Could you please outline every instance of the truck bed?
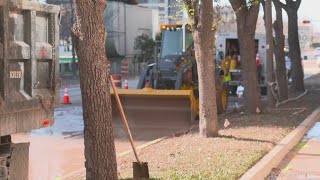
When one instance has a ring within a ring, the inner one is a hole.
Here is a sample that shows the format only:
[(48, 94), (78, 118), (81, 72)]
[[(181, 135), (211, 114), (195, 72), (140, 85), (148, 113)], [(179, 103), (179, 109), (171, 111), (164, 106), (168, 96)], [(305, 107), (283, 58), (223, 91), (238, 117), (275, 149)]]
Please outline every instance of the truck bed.
[(43, 127), (49, 126), (54, 123), (54, 118), (53, 107), (60, 102), (59, 88), (59, 56), (58, 52), (59, 40), (59, 6), (44, 4), (23, 0), (0, 0), (0, 136), (9, 135), (15, 133), (24, 132)]

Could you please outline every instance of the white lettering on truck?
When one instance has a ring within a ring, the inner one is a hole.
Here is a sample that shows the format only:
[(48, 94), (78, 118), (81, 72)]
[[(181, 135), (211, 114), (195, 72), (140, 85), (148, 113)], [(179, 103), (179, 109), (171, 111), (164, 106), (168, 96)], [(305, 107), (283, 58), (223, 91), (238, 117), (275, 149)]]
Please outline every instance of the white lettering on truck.
[(22, 77), (22, 71), (10, 71), (10, 79), (18, 79)]

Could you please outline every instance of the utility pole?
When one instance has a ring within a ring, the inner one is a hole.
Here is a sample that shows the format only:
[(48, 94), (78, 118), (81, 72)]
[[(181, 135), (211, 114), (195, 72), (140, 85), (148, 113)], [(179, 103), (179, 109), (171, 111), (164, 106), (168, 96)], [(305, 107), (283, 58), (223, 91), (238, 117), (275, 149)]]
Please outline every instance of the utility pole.
[(267, 83), (267, 90), (268, 104), (273, 107), (275, 103), (275, 100), (273, 96), (272, 90), (273, 86), (270, 85), (272, 84), (270, 83), (275, 82), (274, 73), (273, 57), (274, 47), (273, 38), (272, 19), (272, 11), (271, 0), (265, 0), (265, 14), (266, 30), (267, 50)]

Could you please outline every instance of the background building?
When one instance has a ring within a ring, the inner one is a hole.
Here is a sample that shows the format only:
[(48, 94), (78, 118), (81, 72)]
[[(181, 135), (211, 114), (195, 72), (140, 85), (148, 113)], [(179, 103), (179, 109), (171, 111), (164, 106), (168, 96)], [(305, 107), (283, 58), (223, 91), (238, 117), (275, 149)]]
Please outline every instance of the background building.
[(162, 24), (175, 24), (180, 22), (181, 23), (182, 18), (183, 20), (183, 13), (181, 10), (183, 5), (183, 1), (171, 0), (138, 0), (138, 6), (143, 7), (150, 9), (158, 10), (159, 12), (159, 23)]
[(160, 30), (159, 21), (159, 10), (150, 9), (133, 5), (129, 5), (122, 2), (110, 1), (107, 8), (105, 12), (105, 17), (104, 17), (107, 33), (106, 50), (108, 59), (111, 61), (111, 71), (114, 73), (121, 73), (121, 62), (126, 60), (129, 64), (130, 72), (134, 75), (133, 69), (136, 69), (133, 65), (135, 55), (138, 53), (134, 48), (135, 38), (140, 35), (145, 34), (154, 39), (156, 35)]

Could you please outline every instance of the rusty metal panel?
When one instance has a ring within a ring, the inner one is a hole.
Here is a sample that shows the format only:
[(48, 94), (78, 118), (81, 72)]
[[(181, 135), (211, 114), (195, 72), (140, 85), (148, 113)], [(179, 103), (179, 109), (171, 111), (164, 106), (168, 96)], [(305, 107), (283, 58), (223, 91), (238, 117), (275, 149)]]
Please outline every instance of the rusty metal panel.
[[(45, 119), (52, 119), (54, 104), (60, 100), (58, 81), (59, 64), (58, 60), (59, 56), (58, 52), (59, 38), (59, 6), (47, 5), (39, 3), (22, 0), (11, 0), (9, 1), (0, 2), (0, 97), (0, 136), (10, 133), (15, 133), (25, 131), (42, 127), (42, 121)], [(1, 127), (10, 127), (9, 129)]]

